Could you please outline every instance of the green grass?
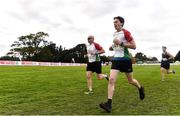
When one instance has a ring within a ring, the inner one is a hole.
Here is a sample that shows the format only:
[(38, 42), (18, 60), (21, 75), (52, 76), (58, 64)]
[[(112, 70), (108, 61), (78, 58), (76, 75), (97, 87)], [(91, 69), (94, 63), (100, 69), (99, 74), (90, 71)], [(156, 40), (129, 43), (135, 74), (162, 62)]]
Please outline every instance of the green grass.
[[(29, 66), (0, 66), (0, 114), (4, 114), (31, 115), (29, 114), (35, 115), (39, 114), (41, 115), (45, 114), (52, 115), (96, 115), (110, 115), (98, 107), (98, 104), (102, 102), (107, 100), (107, 80), (97, 80), (94, 74), (93, 83), (94, 95), (84, 95), (84, 93), (87, 89), (85, 74), (85, 67), (43, 67), (37, 66), (33, 67)], [(142, 115), (146, 114), (153, 115), (180, 115), (180, 66), (170, 66), (176, 70), (176, 75), (167, 75), (164, 82), (160, 82), (160, 75), (159, 66), (134, 66), (134, 77), (145, 87), (146, 97), (143, 101), (139, 100), (138, 92), (136, 88), (129, 84), (124, 76), (124, 74), (120, 74), (117, 80), (115, 93), (113, 99), (113, 107), (111, 115), (130, 115), (128, 114), (137, 115)], [(109, 73), (110, 67), (103, 67), (103, 72)]]

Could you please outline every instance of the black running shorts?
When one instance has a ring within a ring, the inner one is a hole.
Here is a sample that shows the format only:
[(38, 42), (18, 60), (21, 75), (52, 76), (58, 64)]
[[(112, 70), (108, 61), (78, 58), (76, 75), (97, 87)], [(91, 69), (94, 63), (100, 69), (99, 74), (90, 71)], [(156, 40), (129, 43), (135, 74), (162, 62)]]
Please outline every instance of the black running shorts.
[(130, 60), (112, 60), (112, 64), (111, 69), (119, 70), (121, 72), (129, 73), (133, 72), (132, 65), (132, 61)]
[(162, 67), (168, 70), (170, 67), (170, 63), (166, 61), (162, 61), (161, 63), (161, 67)]
[(95, 72), (98, 74), (102, 73), (102, 69), (101, 62), (91, 62), (93, 63), (88, 63), (86, 69), (86, 71), (90, 71)]

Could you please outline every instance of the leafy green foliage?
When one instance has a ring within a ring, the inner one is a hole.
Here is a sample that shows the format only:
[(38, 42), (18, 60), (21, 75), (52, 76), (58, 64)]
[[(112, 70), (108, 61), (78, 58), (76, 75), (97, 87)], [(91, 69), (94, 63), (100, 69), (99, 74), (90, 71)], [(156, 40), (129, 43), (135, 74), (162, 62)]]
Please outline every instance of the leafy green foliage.
[(23, 36), (18, 37), (18, 41), (14, 41), (14, 43), (10, 46), (14, 48), (11, 49), (11, 52), (19, 52), (23, 57), (23, 59), (31, 59), (34, 55), (35, 54), (39, 52), (39, 50), (41, 47), (46, 45), (47, 41), (45, 41), (45, 37), (49, 36), (48, 33), (40, 32), (35, 33), (37, 34), (31, 34)]
[(175, 61), (180, 61), (180, 50), (176, 55), (175, 57)]

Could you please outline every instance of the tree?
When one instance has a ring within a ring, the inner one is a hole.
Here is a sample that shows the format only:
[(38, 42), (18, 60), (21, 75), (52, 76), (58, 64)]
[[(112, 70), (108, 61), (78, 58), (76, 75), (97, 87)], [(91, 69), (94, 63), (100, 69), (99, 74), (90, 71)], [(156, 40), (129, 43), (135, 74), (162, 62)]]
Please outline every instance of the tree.
[(66, 50), (64, 48), (64, 50), (60, 52), (60, 62), (72, 62), (72, 60), (73, 58), (75, 62), (78, 63), (86, 63), (87, 62), (87, 58), (84, 57), (84, 56), (86, 53), (86, 48), (85, 44), (78, 44), (78, 45), (70, 49)]
[(2, 56), (1, 58), (0, 56), (0, 60), (6, 60), (17, 61), (21, 60), (17, 57), (11, 56)]
[(147, 60), (147, 59), (146, 55), (140, 52), (138, 52), (139, 53), (136, 53), (135, 57), (137, 62), (138, 61), (142, 61), (143, 62)]
[(56, 47), (56, 44), (52, 42), (48, 42), (46, 46), (42, 47), (40, 50), (40, 52), (39, 52), (33, 56), (33, 60), (35, 61), (39, 61), (54, 62), (59, 62), (60, 61), (59, 56), (60, 53), (59, 50), (61, 51), (61, 48)]
[(48, 62), (52, 62), (53, 60), (53, 55), (50, 50), (48, 46), (44, 46), (40, 51), (41, 52), (39, 52), (32, 57), (32, 60), (35, 61)]
[(111, 57), (106, 57), (105, 55), (101, 55), (103, 56), (100, 56), (102, 62), (105, 63), (110, 62), (111, 61)]
[(153, 61), (157, 61), (159, 60), (155, 57), (152, 57), (151, 60)]
[(14, 42), (11, 46), (11, 47), (15, 47), (11, 49), (9, 53), (10, 54), (14, 52), (19, 52), (23, 57), (23, 59), (30, 60), (31, 60), (32, 57), (39, 52), (40, 52), (41, 47), (46, 46), (47, 42), (46, 40), (45, 42), (45, 37), (48, 37), (49, 36), (48, 33), (40, 32), (35, 33), (37, 34), (31, 34), (23, 36), (18, 37), (18, 41), (14, 41)]
[(176, 55), (175, 57), (175, 61), (180, 61), (180, 50)]

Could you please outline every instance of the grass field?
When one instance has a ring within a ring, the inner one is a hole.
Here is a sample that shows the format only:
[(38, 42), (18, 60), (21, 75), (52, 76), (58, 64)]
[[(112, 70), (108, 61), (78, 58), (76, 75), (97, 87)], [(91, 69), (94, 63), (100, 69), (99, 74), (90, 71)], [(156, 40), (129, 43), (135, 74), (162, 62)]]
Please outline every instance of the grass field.
[[(107, 100), (107, 80), (97, 80), (94, 76), (93, 83), (94, 95), (84, 95), (84, 93), (87, 89), (85, 74), (85, 67), (44, 67), (34, 66), (36, 67), (28, 66), (0, 66), (0, 114), (21, 114), (30, 115), (28, 114), (37, 115), (37, 114), (44, 115), (42, 114), (55, 115), (110, 115), (98, 107), (98, 104)], [(143, 101), (139, 100), (138, 92), (136, 88), (128, 84), (126, 78), (124, 78), (124, 74), (120, 74), (118, 79), (116, 83), (116, 87), (115, 94), (113, 98), (113, 107), (111, 115), (130, 115), (128, 114), (137, 115), (135, 114), (142, 115), (146, 114), (153, 115), (180, 115), (180, 66), (170, 66), (177, 71), (175, 75), (167, 75), (164, 82), (160, 81), (160, 75), (159, 66), (134, 66), (134, 77), (145, 87), (146, 97)], [(103, 67), (103, 72), (109, 73), (110, 67)]]

